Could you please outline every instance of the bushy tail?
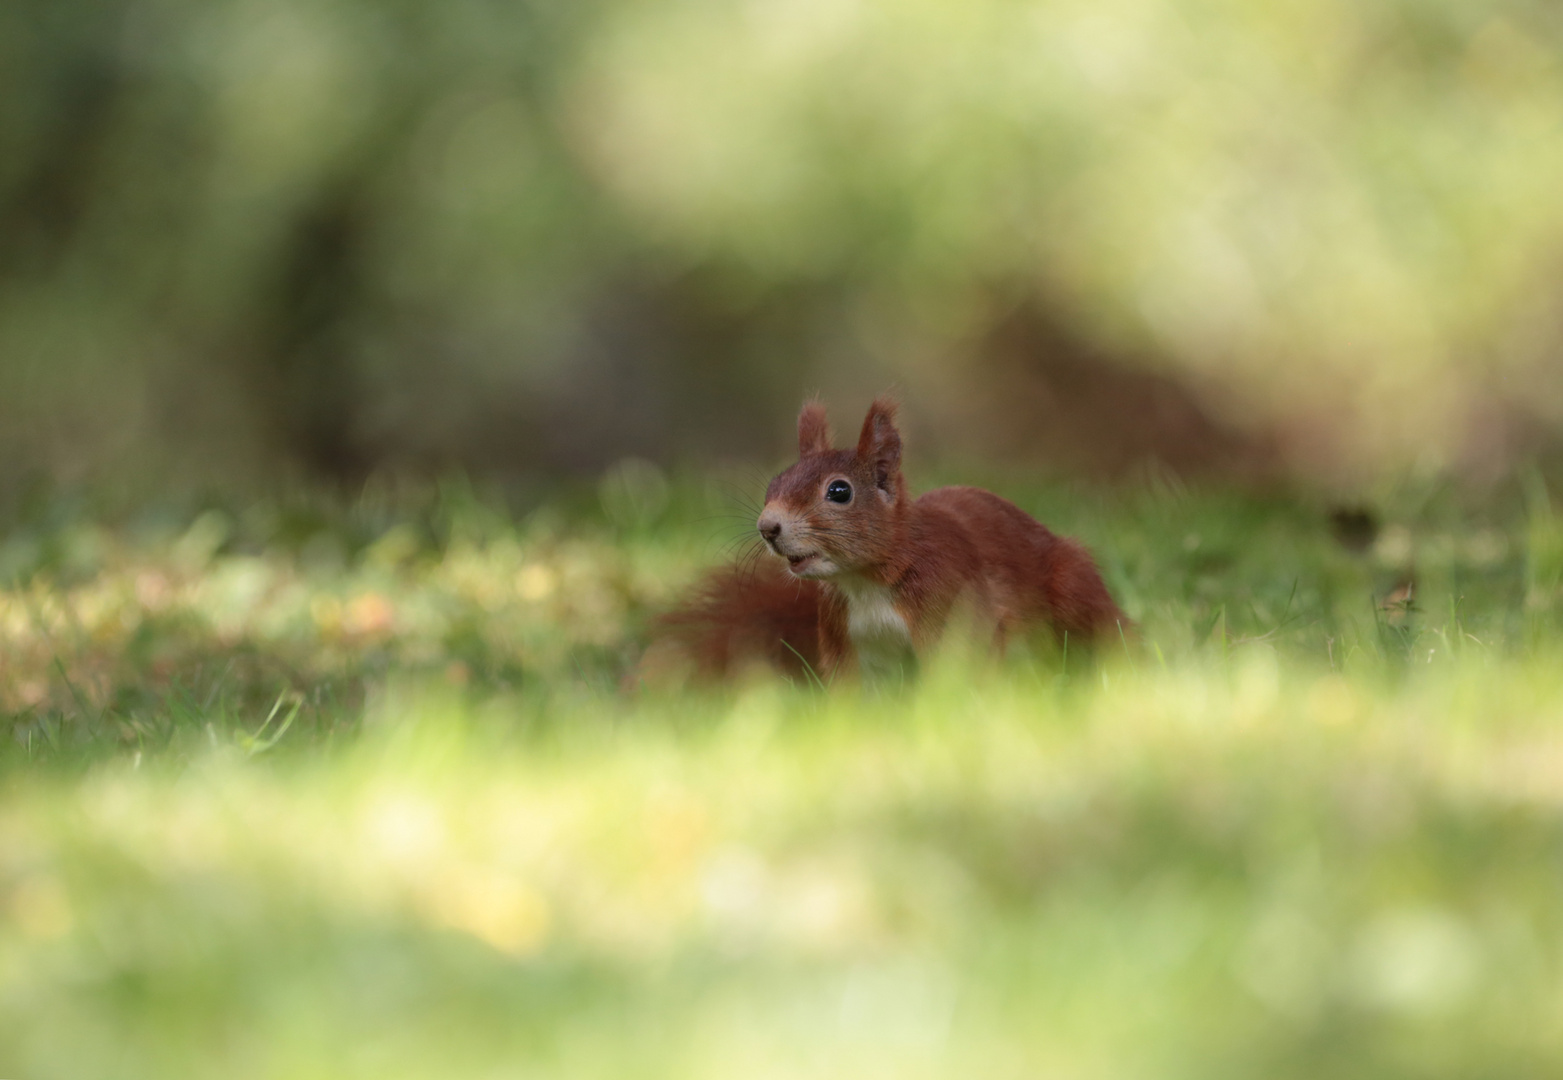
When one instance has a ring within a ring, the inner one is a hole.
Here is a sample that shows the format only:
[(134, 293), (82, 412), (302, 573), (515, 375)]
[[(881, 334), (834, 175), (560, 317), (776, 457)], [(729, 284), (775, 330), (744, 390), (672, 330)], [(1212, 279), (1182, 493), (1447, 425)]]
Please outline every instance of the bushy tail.
[(819, 667), (819, 628), (822, 593), (817, 583), (792, 577), (778, 565), (764, 562), (755, 567), (728, 567), (712, 575), (708, 582), (677, 608), (655, 620), (652, 645), (642, 663), (642, 677), (673, 667), (692, 671), (697, 677), (718, 679), (755, 662), (765, 662), (788, 676), (804, 679)]

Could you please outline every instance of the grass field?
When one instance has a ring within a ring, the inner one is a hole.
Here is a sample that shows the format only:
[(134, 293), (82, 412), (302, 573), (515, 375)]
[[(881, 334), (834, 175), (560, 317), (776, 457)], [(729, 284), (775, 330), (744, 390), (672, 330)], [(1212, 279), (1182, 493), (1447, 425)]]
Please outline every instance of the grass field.
[(597, 488), (494, 496), (455, 481), (426, 491), (375, 486), (349, 504), (298, 495), (239, 506), (163, 500), (157, 509), (43, 494), (15, 505), (0, 532), (0, 1077), (22, 1080), (322, 1077), (812, 1077), (1152, 1078), (1559, 1077), (1563, 1062), (1563, 529), (1540, 479), (1482, 497), (1410, 486), (1383, 497), (1376, 536), (1310, 502), (1188, 489), (1159, 477), (1107, 492), (977, 477), (1093, 547), (1143, 639), (1095, 658), (990, 661), (951, 647), (907, 686), (810, 688), (754, 677), (720, 689), (628, 688), (649, 620), (747, 529), (747, 516), (697, 482), (624, 467)]

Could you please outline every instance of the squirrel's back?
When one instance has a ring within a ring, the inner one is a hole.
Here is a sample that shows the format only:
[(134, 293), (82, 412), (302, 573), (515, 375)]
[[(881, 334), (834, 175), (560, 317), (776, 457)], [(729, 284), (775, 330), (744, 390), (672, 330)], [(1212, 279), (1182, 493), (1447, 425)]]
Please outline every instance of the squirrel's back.
[(983, 489), (967, 486), (952, 486), (932, 490), (916, 500), (913, 508), (947, 534), (962, 533), (966, 542), (950, 546), (968, 551), (975, 562), (971, 576), (980, 580), (980, 588), (994, 620), (1007, 631), (1023, 631), (1039, 624), (1049, 626), (1057, 636), (1084, 643), (1129, 623), (1111, 597), (1090, 554), (1077, 541), (1057, 535), (1008, 500)]

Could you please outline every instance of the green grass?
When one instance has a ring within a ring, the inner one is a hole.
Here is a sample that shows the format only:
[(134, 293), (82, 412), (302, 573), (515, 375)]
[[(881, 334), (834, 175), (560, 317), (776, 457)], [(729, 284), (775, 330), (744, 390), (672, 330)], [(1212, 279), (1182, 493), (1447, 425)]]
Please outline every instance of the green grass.
[(722, 553), (724, 502), (632, 469), (603, 487), (499, 500), (457, 483), (428, 493), (374, 491), (346, 506), (305, 498), (146, 512), (51, 496), (16, 509), (0, 545), (0, 990), (0, 1076), (13, 1077), (1037, 1077), (1085, 1078), (1552, 1077), (1563, 1073), (1563, 528), (1540, 483), (1476, 503), (1446, 491), (1403, 490), (1384, 499), (1384, 530), (1363, 552), (1342, 547), (1318, 504), (1190, 490), (1159, 479), (1107, 494), (989, 482), (1096, 549), (1143, 640), (1089, 661), (937, 655), (909, 687), (792, 686), (759, 678), (717, 689), (625, 689), (651, 615)]

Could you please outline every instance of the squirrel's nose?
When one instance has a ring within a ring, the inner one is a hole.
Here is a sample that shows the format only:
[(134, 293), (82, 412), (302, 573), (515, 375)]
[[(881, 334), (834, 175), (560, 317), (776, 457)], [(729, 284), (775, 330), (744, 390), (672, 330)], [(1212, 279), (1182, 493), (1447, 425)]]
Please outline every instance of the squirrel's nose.
[(758, 529), (762, 537), (768, 542), (773, 543), (779, 536), (782, 530), (782, 524), (777, 518), (768, 513), (763, 513), (759, 519), (758, 524)]

